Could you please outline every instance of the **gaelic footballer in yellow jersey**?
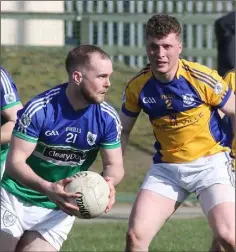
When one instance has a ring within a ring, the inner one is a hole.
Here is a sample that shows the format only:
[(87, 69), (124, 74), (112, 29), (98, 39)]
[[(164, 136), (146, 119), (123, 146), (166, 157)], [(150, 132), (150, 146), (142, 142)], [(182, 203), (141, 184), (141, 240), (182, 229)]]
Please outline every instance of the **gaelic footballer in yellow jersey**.
[(157, 151), (153, 159), (154, 163), (181, 163), (191, 161), (203, 156), (206, 156), (220, 152), (229, 151), (229, 149), (226, 145), (226, 135), (220, 127), (220, 117), (216, 109), (224, 106), (231, 94), (231, 90), (227, 84), (217, 73), (217, 72), (197, 63), (187, 61), (183, 59), (179, 59), (179, 67), (175, 78), (168, 83), (162, 83), (154, 77), (149, 65), (146, 67), (128, 83), (124, 95), (124, 101), (122, 107), (122, 112), (128, 116), (137, 117), (142, 109), (147, 114), (153, 127), (153, 131), (156, 138), (155, 149)]
[(133, 206), (129, 221), (129, 226), (126, 237), (126, 251), (147, 251), (152, 240), (157, 233), (185, 199), (192, 193), (196, 193), (203, 211), (212, 230), (213, 242), (210, 251), (222, 251), (221, 247), (226, 251), (235, 251), (235, 175), (232, 170), (232, 160), (229, 154), (231, 149), (227, 147), (228, 138), (222, 127), (223, 123), (218, 111), (222, 112), (231, 118), (232, 126), (236, 124), (234, 103), (235, 97), (227, 83), (219, 76), (217, 72), (197, 63), (190, 62), (180, 58), (183, 48), (181, 37), (181, 25), (175, 17), (164, 14), (156, 14), (151, 17), (146, 24), (145, 35), (146, 52), (150, 65), (145, 68), (129, 82), (126, 88), (120, 116), (122, 125), (121, 141), (123, 154), (127, 145), (131, 131), (141, 110), (148, 114), (156, 139), (156, 153), (152, 164), (143, 181)]

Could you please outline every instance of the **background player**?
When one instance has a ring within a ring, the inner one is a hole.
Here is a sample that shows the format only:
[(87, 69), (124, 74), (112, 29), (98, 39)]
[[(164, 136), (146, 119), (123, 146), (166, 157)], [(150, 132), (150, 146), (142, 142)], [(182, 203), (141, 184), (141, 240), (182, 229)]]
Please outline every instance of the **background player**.
[(94, 161), (99, 150), (101, 154), (103, 163), (103, 174), (110, 186), (110, 201), (106, 211), (110, 210), (115, 200), (115, 191), (114, 186), (120, 182), (124, 173), (122, 155), (120, 144), (120, 136), (121, 126), (119, 117), (113, 108), (103, 100), (110, 86), (110, 76), (113, 70), (110, 58), (104, 51), (95, 46), (85, 45), (76, 48), (69, 53), (65, 63), (69, 78), (68, 83), (62, 84), (39, 95), (30, 101), (18, 114), (18, 118), (13, 133), (10, 149), (7, 160), (7, 168), (2, 180), (1, 197), (1, 230), (0, 237), (1, 251), (58, 251), (71, 229), (74, 220), (73, 211), (79, 209), (69, 202), (77, 195), (64, 192), (64, 186), (72, 180), (68, 178), (79, 171), (88, 169)]
[(7, 153), (9, 148), (9, 144), (11, 137), (12, 131), (14, 127), (17, 115), (17, 111), (22, 108), (22, 106), (16, 86), (13, 80), (6, 70), (2, 67), (1, 68), (1, 82), (0, 86), (1, 90), (1, 163), (0, 178), (1, 178), (4, 171), (4, 169)]

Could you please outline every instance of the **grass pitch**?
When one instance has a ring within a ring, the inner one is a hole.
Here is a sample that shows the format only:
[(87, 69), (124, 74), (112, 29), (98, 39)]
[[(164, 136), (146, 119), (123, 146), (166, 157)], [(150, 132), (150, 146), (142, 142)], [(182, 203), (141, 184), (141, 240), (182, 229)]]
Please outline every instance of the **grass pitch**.
[[(75, 223), (67, 241), (64, 244), (61, 251), (76, 251), (80, 252), (85, 251), (108, 251), (113, 252), (124, 251), (125, 245), (125, 236), (128, 226), (127, 221), (110, 221), (98, 223), (88, 222), (88, 224)], [(173, 251), (171, 252), (184, 251), (188, 252), (195, 251), (208, 251), (211, 243), (211, 233), (205, 219), (201, 218), (196, 218), (194, 219), (184, 219), (178, 220), (174, 219), (167, 222), (156, 237), (154, 239), (150, 247), (150, 251)]]

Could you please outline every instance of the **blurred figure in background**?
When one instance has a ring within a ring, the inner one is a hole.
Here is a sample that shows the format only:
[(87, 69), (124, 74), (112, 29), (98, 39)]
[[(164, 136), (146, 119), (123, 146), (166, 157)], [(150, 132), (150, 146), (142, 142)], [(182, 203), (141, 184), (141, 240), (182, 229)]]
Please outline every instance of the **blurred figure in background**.
[(235, 67), (235, 18), (236, 12), (232, 12), (216, 20), (215, 25), (215, 32), (217, 43), (217, 51), (218, 55), (217, 57), (218, 71), (221, 76), (223, 76), (229, 71)]
[(1, 91), (1, 161), (0, 174), (0, 178), (1, 180), (5, 167), (5, 163), (9, 147), (9, 144), (14, 126), (16, 121), (17, 115), (17, 111), (22, 108), (22, 106), (16, 86), (13, 80), (6, 70), (2, 67), (1, 68), (1, 81), (0, 85)]

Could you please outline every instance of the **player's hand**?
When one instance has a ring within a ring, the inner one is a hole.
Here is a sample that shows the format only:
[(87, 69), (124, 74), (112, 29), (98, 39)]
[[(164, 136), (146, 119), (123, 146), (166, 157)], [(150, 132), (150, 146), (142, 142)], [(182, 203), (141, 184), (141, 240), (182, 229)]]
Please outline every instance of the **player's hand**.
[(105, 209), (105, 213), (109, 212), (113, 205), (114, 205), (115, 201), (115, 197), (116, 191), (112, 182), (112, 179), (109, 177), (105, 177), (104, 179), (106, 180), (109, 186), (110, 190), (109, 198), (109, 202), (107, 208)]
[(67, 213), (69, 215), (74, 215), (74, 211), (78, 211), (79, 210), (78, 206), (77, 206), (74, 204), (75, 200), (79, 195), (74, 193), (67, 193), (65, 190), (65, 186), (73, 180), (72, 178), (68, 178), (61, 180), (54, 183), (51, 183), (49, 188), (46, 189), (45, 195), (53, 202), (63, 211)]

